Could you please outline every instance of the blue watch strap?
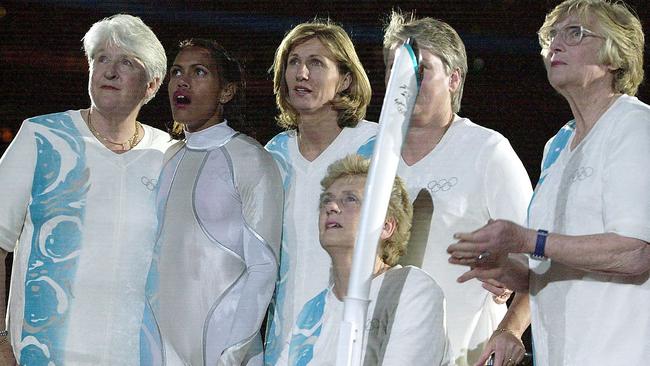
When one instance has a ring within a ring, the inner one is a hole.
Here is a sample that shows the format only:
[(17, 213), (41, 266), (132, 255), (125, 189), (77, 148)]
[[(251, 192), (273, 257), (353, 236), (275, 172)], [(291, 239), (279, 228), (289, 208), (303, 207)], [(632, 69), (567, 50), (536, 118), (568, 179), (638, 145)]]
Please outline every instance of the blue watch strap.
[(532, 255), (533, 258), (538, 259), (545, 259), (545, 247), (548, 234), (547, 230), (540, 229), (537, 231), (536, 244), (535, 249), (533, 254)]

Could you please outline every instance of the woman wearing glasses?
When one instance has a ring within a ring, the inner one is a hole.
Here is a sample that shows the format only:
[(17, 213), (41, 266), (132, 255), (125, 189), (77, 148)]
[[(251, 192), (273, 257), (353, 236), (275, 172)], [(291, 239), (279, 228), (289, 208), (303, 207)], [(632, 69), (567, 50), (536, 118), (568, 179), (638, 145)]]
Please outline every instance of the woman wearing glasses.
[(319, 183), (331, 163), (350, 154), (371, 155), (374, 145), (374, 137), (378, 128), (376, 123), (363, 120), (372, 93), (369, 81), (349, 36), (343, 28), (328, 20), (315, 20), (299, 24), (286, 34), (276, 52), (273, 65), (274, 91), (280, 113), (277, 118), (278, 124), (287, 130), (277, 135), (267, 143), (266, 148), (273, 156), (280, 170), (285, 190), (285, 201), (279, 276), (269, 315), (264, 357), (266, 365), (279, 365), (278, 359), (283, 348), (288, 347), (290, 332), (299, 312), (308, 300), (320, 292), (329, 282), (329, 258), (318, 244), (318, 230), (314, 224), (318, 218), (318, 205)]
[[(529, 290), (535, 365), (642, 365), (650, 358), (650, 317), (646, 313), (650, 300), (650, 172), (650, 107), (634, 97), (643, 77), (644, 36), (639, 20), (623, 3), (604, 0), (566, 0), (551, 11), (538, 33), (549, 82), (569, 103), (574, 117), (545, 146), (541, 174), (530, 206), (528, 229), (506, 221), (495, 221), (472, 233), (456, 234), (459, 242), (449, 248), (451, 262), (472, 266), (459, 280), (494, 278), (517, 290)], [(531, 253), (528, 265), (509, 259), (508, 253)]]
[[(399, 177), (395, 177), (391, 191), (385, 221), (380, 234), (370, 288), (366, 324), (361, 351), (361, 364), (379, 366), (423, 365), (434, 366), (450, 365), (449, 343), (445, 323), (445, 298), (442, 290), (431, 276), (417, 267), (399, 265), (398, 261), (405, 253), (410, 234), (413, 211), (405, 185)], [(354, 249), (361, 216), (361, 208), (370, 161), (354, 153), (331, 164), (320, 184), (322, 188), (318, 210), (318, 231), (320, 245), (329, 256), (331, 267), (331, 282), (325, 286), (301, 308), (291, 334), (289, 347), (285, 347), (276, 365), (336, 365), (340, 327), (343, 319), (344, 299), (347, 293)]]

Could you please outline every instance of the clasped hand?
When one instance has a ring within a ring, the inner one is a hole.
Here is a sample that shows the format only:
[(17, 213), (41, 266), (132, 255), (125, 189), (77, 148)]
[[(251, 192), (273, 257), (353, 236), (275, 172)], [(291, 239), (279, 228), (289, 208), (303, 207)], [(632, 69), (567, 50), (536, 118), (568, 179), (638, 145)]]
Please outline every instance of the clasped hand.
[(470, 233), (458, 233), (453, 236), (459, 241), (449, 246), (447, 250), (450, 255), (449, 262), (455, 264), (469, 266), (470, 270), (461, 275), (457, 280), (462, 283), (474, 278), (484, 282), (494, 280), (512, 290), (526, 290), (528, 286), (528, 271), (527, 264), (519, 258), (511, 256), (512, 253), (521, 253), (526, 252), (526, 242), (528, 229), (507, 220), (489, 220), (487, 224), (481, 228)]

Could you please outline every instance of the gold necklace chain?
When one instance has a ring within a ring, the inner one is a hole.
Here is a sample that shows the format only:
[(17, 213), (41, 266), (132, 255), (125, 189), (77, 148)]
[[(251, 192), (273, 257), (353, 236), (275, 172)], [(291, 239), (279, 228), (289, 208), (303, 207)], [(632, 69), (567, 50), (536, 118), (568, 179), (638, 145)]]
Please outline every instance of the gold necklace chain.
[(88, 114), (88, 124), (89, 128), (94, 135), (101, 140), (113, 145), (120, 146), (123, 150), (127, 151), (131, 149), (138, 143), (139, 137), (139, 129), (141, 125), (137, 120), (135, 123), (135, 131), (133, 135), (128, 139), (124, 142), (116, 142), (109, 139), (96, 130), (93, 125), (91, 119), (91, 112), (89, 109)]

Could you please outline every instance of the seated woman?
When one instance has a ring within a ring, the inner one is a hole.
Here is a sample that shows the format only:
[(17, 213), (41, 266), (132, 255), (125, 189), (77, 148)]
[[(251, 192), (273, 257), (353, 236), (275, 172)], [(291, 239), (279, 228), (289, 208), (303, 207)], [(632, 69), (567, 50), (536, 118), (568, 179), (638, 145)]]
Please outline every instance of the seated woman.
[(183, 132), (186, 138), (168, 152), (169, 159), (160, 177), (158, 200), (160, 229), (147, 289), (153, 317), (145, 318), (144, 340), (149, 346), (149, 360), (143, 360), (142, 364), (156, 364), (163, 358), (168, 365), (262, 365), (260, 327), (274, 288), (277, 271), (282, 221), (283, 193), (279, 172), (271, 156), (254, 140), (236, 131), (242, 124), (243, 85), (240, 65), (215, 40), (193, 39), (183, 42), (170, 70), (169, 94), (176, 132)]
[[(386, 220), (381, 235), (371, 286), (364, 340), (363, 365), (449, 365), (448, 340), (446, 333), (444, 296), (441, 289), (427, 273), (413, 266), (403, 267), (397, 264), (399, 257), (404, 254), (410, 233), (412, 209), (404, 184), (400, 178), (396, 176), (392, 190)], [(329, 287), (307, 302), (300, 312), (292, 333), (289, 349), (283, 349), (280, 364), (299, 365), (335, 365), (339, 329), (343, 314), (343, 299), (346, 295), (356, 237), (359, 224), (365, 184), (370, 162), (357, 155), (350, 155), (329, 166), (326, 177), (321, 181), (323, 192), (320, 197), (319, 236), (321, 245), (332, 259), (331, 279)]]
[(274, 87), (279, 114), (277, 120), (281, 127), (287, 130), (275, 136), (265, 147), (273, 155), (282, 175), (285, 191), (284, 221), (279, 278), (269, 317), (265, 347), (265, 364), (275, 366), (281, 352), (289, 343), (291, 328), (304, 304), (328, 285), (329, 259), (318, 243), (318, 231), (316, 225), (318, 210), (316, 199), (308, 201), (303, 197), (316, 197), (320, 192), (319, 183), (331, 163), (353, 153), (369, 156), (372, 152), (378, 124), (363, 120), (372, 94), (369, 80), (358, 57), (351, 39), (343, 28), (329, 21), (316, 20), (298, 25), (288, 32), (277, 49), (273, 65)]

